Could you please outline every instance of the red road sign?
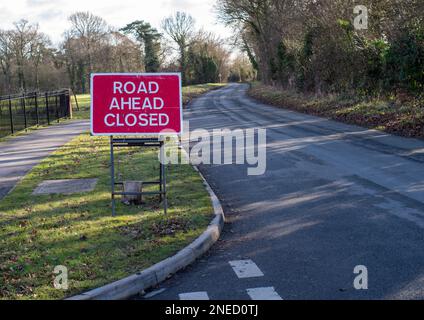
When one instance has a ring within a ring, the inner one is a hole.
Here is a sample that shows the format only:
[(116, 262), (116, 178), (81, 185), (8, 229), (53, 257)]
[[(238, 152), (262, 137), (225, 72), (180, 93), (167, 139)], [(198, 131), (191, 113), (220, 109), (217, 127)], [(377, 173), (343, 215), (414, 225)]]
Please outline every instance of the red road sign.
[(156, 135), (166, 132), (182, 134), (182, 103), (181, 80), (179, 73), (141, 73), (137, 74), (109, 73), (107, 74), (92, 74), (91, 79), (91, 131), (93, 135)]

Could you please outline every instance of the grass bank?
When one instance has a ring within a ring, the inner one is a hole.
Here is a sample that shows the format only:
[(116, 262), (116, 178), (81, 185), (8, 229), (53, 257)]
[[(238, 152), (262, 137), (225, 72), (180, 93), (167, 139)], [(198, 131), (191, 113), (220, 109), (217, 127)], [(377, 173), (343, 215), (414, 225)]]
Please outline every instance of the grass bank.
[[(61, 299), (118, 280), (152, 265), (172, 255), (192, 241), (204, 231), (213, 216), (213, 211), (208, 194), (199, 176), (190, 165), (169, 165), (167, 173), (169, 213), (165, 218), (158, 198), (150, 197), (142, 206), (127, 206), (117, 201), (117, 217), (111, 217), (110, 194), (109, 141), (107, 137), (92, 137), (88, 134), (83, 134), (62, 147), (35, 167), (16, 187), (13, 191), (0, 201), (0, 299)], [(157, 150), (140, 151), (126, 149), (117, 152), (118, 167), (122, 175), (120, 180), (156, 180), (158, 171)], [(78, 178), (98, 178), (94, 191), (67, 195), (32, 195), (33, 191), (39, 183), (45, 180), (73, 179)], [(54, 289), (54, 268), (60, 265), (67, 267), (69, 274), (69, 287), (67, 291)], [(223, 86), (214, 84), (184, 88), (185, 102), (209, 90)], [(79, 96), (80, 111), (75, 113), (77, 118), (86, 119), (89, 114), (90, 96)]]
[[(210, 222), (213, 212), (208, 194), (204, 189), (201, 178), (189, 165), (169, 165), (168, 170), (169, 210), (167, 218), (163, 214), (158, 198), (147, 199), (146, 204), (141, 206), (127, 206), (117, 201), (117, 217), (111, 217), (110, 199), (109, 148), (108, 139), (95, 137), (85, 134), (76, 138), (46, 159), (29, 173), (10, 194), (0, 201), (0, 297), (4, 299), (58, 299), (100, 286), (139, 271), (173, 254), (199, 236)], [(158, 169), (157, 150), (149, 150), (145, 152), (118, 152), (119, 165), (125, 177), (138, 178), (145, 181), (154, 179)], [(69, 195), (32, 195), (33, 190), (42, 180), (99, 178), (94, 191)], [(67, 266), (69, 273), (69, 291), (57, 290), (53, 288), (54, 268), (58, 265)]]
[(250, 86), (249, 95), (263, 102), (279, 107), (286, 108), (301, 112), (329, 118), (346, 123), (359, 125), (364, 127), (382, 130), (395, 134), (409, 137), (424, 138), (424, 97), (413, 99), (403, 100), (395, 97), (388, 99), (371, 99), (367, 100), (334, 96), (319, 97), (304, 95), (300, 93), (289, 91), (255, 82)]

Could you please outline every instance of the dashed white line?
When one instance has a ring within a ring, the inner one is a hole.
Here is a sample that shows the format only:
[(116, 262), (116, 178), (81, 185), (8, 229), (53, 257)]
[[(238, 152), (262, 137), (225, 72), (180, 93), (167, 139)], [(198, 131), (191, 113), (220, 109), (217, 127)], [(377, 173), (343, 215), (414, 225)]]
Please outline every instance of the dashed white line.
[(252, 300), (283, 300), (275, 290), (274, 287), (262, 287), (258, 288), (255, 288), (247, 289), (247, 292), (249, 296), (250, 296)]
[(189, 293), (183, 293), (179, 294), (179, 299), (182, 300), (209, 300), (209, 296), (208, 296), (207, 292), (191, 292)]
[(238, 277), (239, 278), (243, 278), (260, 277), (265, 276), (255, 263), (251, 260), (237, 260), (235, 261), (230, 261), (229, 263)]

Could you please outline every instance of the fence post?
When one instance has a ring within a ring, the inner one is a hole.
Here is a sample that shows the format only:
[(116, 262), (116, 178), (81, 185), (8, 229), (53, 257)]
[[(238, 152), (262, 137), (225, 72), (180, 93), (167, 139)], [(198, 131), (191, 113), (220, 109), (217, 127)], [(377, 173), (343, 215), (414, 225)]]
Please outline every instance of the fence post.
[(59, 94), (59, 118), (65, 117), (67, 116), (66, 103), (66, 95), (64, 90), (61, 90)]
[(36, 123), (38, 127), (39, 124), (39, 112), (38, 107), (37, 92), (36, 92), (34, 97), (35, 99), (35, 103), (36, 119)]
[(72, 93), (73, 94), (77, 109), (78, 112), (79, 110), (79, 106), (78, 102), (77, 97), (74, 91), (71, 89)]
[(59, 115), (58, 104), (57, 91), (55, 94), (55, 108), (57, 121), (59, 124)]
[(25, 97), (25, 93), (24, 93), (22, 98), (21, 99), (21, 103), (23, 108), (24, 118), (24, 125), (26, 131), (27, 128), (27, 121), (26, 110)]
[(67, 104), (68, 114), (69, 119), (72, 119), (73, 115), (72, 110), (71, 98), (71, 94), (70, 89), (67, 89), (65, 94), (66, 98), (65, 100)]
[(47, 121), (48, 125), (50, 125), (50, 121), (49, 106), (48, 98), (48, 94), (46, 91), (45, 96), (46, 109)]
[(12, 109), (11, 96), (9, 95), (8, 103), (9, 105), (9, 111), (10, 121), (11, 133), (14, 134), (14, 127), (13, 122)]

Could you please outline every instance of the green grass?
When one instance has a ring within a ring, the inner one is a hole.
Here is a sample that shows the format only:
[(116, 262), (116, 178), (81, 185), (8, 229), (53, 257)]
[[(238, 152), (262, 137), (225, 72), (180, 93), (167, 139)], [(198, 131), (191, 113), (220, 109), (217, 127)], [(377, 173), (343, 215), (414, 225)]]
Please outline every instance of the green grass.
[[(16, 187), (13, 191), (0, 201), (0, 299), (59, 299), (89, 290), (122, 278), (148, 267), (175, 253), (201, 234), (209, 223), (213, 213), (209, 197), (198, 174), (188, 165), (168, 165), (168, 214), (165, 218), (158, 198), (149, 197), (143, 206), (127, 206), (117, 201), (117, 217), (111, 217), (110, 193), (109, 150), (108, 138), (91, 136), (83, 134), (61, 148), (33, 169)], [(123, 150), (117, 152), (120, 180), (156, 180), (158, 171), (157, 150), (150, 149), (143, 152)], [(95, 191), (68, 195), (32, 195), (33, 190), (42, 180), (99, 178)], [(54, 271), (56, 265), (65, 265), (69, 272), (69, 289), (65, 291), (53, 289)], [(223, 83), (183, 87), (183, 98), (185, 103), (207, 91), (222, 87)], [(80, 110), (74, 110), (74, 119), (89, 119), (90, 95), (78, 95)], [(15, 135), (27, 134), (23, 130)]]
[(357, 97), (348, 98), (335, 95), (331, 95), (322, 97), (318, 97), (311, 95), (306, 95), (296, 92), (265, 85), (255, 81), (251, 86), (249, 94), (253, 97), (266, 103), (280, 107), (292, 109), (301, 112), (334, 119), (340, 121), (365, 127), (381, 130), (400, 135), (410, 137), (424, 138), (424, 97), (416, 97), (406, 101), (399, 101), (396, 97), (389, 99), (369, 99), (365, 101)]
[(90, 108), (91, 98), (90, 94), (80, 94), (76, 95), (76, 97), (77, 98), (79, 110), (77, 109), (75, 101), (75, 98), (71, 99), (72, 106), (73, 112), (73, 119), (90, 119)]
[[(87, 134), (83, 134), (61, 148), (33, 169), (17, 186), (12, 192), (0, 201), (0, 299), (60, 299), (115, 281), (145, 268), (175, 253), (202, 233), (210, 221), (213, 213), (209, 197), (198, 174), (188, 165), (169, 165), (168, 170), (168, 192), (169, 212), (166, 218), (158, 199), (154, 197), (147, 198), (146, 204), (139, 206), (127, 206), (117, 201), (117, 217), (111, 217), (110, 194), (109, 151), (108, 139), (103, 137), (91, 137)], [(117, 152), (122, 180), (154, 180), (158, 170), (157, 150), (150, 149), (143, 152), (128, 149)], [(95, 191), (68, 195), (32, 195), (33, 190), (41, 181), (67, 178), (99, 178)], [(57, 290), (53, 288), (54, 268), (57, 264), (67, 266), (69, 273), (69, 291)]]
[[(183, 104), (185, 105), (189, 103), (193, 99), (209, 91), (221, 88), (227, 84), (221, 83), (208, 83), (206, 84), (195, 85), (187, 86), (183, 87), (182, 91), (183, 97)], [(79, 107), (79, 110), (77, 110), (75, 101), (76, 100), (72, 99), (73, 111), (73, 119), (90, 119), (90, 94), (81, 94), (77, 96), (78, 103)]]
[(195, 85), (183, 87), (183, 104), (185, 105), (191, 101), (193, 99), (209, 91), (221, 88), (227, 84), (224, 83), (209, 83), (205, 84)]

